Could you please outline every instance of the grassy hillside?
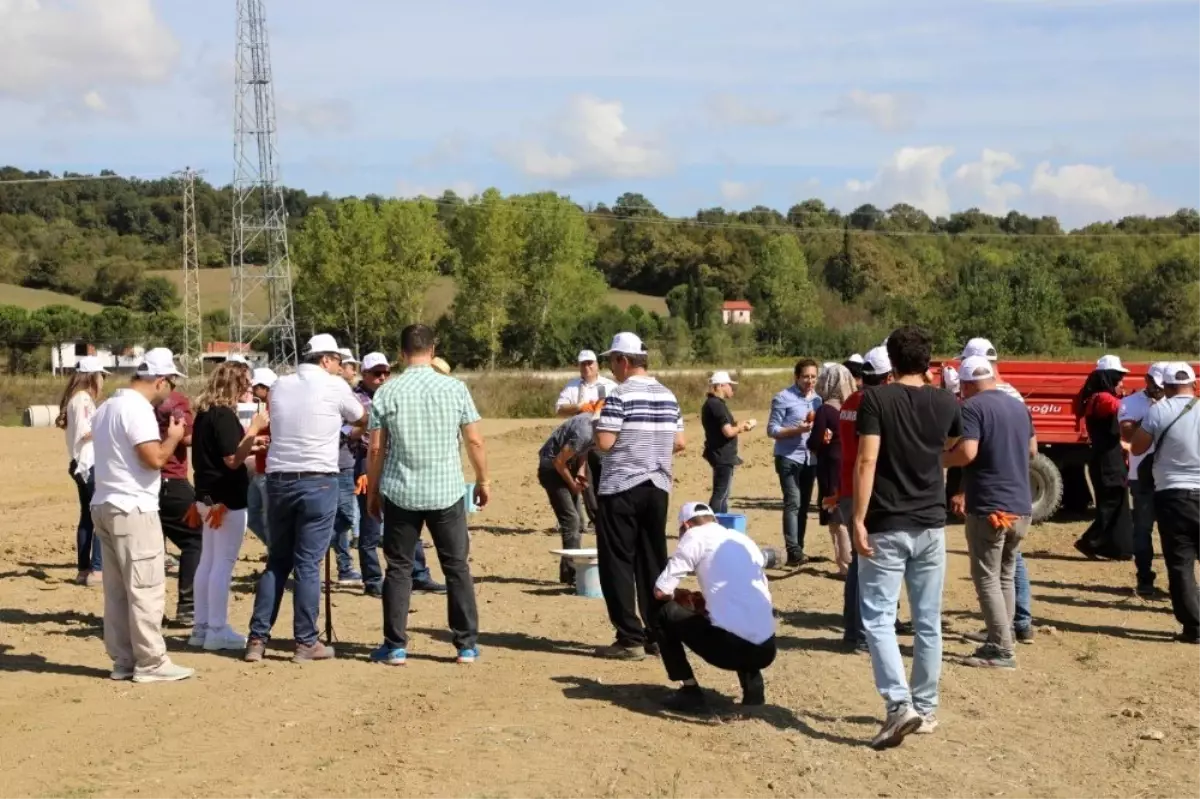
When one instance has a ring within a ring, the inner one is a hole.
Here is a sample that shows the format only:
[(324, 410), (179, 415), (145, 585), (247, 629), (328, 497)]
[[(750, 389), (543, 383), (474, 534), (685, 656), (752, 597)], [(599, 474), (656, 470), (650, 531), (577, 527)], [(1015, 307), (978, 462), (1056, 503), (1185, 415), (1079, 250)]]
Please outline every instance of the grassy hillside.
[(85, 301), (74, 296), (47, 290), (25, 288), (21, 286), (6, 284), (0, 284), (0, 305), (12, 305), (31, 310), (35, 310), (45, 306), (57, 304), (66, 305), (90, 313), (98, 312), (103, 307), (95, 303)]
[[(200, 304), (204, 314), (217, 308), (229, 308), (230, 268), (200, 269)], [(426, 296), (426, 319), (433, 322), (447, 311), (454, 299), (455, 287), (453, 278), (437, 277)], [(608, 296), (611, 304), (624, 309), (636, 304), (648, 311), (655, 311), (662, 315), (667, 315), (666, 299), (622, 290), (610, 290)], [(147, 276), (163, 276), (174, 282), (182, 293), (182, 273), (179, 269), (148, 271)], [(265, 312), (266, 295), (261, 293), (254, 299), (264, 305), (253, 310), (259, 313)], [(46, 294), (51, 292), (35, 292)]]

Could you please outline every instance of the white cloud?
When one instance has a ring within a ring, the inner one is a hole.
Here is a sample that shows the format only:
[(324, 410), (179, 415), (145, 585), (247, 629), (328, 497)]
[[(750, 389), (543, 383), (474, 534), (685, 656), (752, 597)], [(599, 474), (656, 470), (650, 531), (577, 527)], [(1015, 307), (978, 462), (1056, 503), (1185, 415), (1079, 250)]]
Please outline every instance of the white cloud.
[(423, 168), (433, 168), (461, 162), (466, 151), (466, 141), (460, 134), (453, 134), (439, 139), (429, 151), (417, 157), (413, 161), (414, 165)]
[(1174, 210), (1170, 204), (1154, 197), (1147, 186), (1123, 181), (1117, 177), (1113, 168), (1084, 164), (1067, 165), (1054, 169), (1049, 162), (1041, 162), (1035, 169), (1030, 182), (1030, 194), (1041, 204), (1071, 223), (1110, 219), (1131, 215), (1152, 215), (1167, 214)]
[(985, 148), (979, 161), (961, 165), (954, 173), (952, 189), (956, 197), (967, 203), (961, 207), (976, 207), (986, 213), (1003, 216), (1011, 209), (1011, 202), (1023, 194), (1021, 187), (1014, 182), (1000, 182), (1000, 178), (1007, 173), (1019, 170), (1021, 166), (1016, 157), (1008, 153)]
[(709, 97), (706, 102), (706, 110), (710, 119), (718, 125), (742, 127), (772, 127), (780, 125), (787, 121), (787, 115), (777, 110), (752, 105), (735, 95), (729, 94), (717, 94)]
[(945, 215), (952, 209), (946, 183), (942, 176), (942, 166), (953, 153), (953, 148), (942, 146), (924, 147), (905, 147), (898, 150), (881, 167), (874, 178), (867, 181), (849, 180), (844, 187), (855, 204), (870, 203), (885, 209), (896, 203), (908, 203), (934, 217)]
[(328, 99), (294, 100), (283, 100), (278, 103), (278, 114), (281, 125), (297, 127), (311, 134), (319, 134), (343, 132), (351, 127), (354, 115), (353, 107), (348, 101), (337, 98)]
[(893, 132), (906, 129), (911, 126), (918, 103), (916, 99), (905, 95), (890, 93), (873, 93), (858, 89), (854, 89), (839, 99), (836, 105), (827, 112), (829, 116), (848, 119), (863, 119), (877, 129), (884, 132)]
[(480, 191), (474, 183), (467, 181), (453, 181), (444, 183), (435, 181), (422, 184), (413, 183), (402, 179), (396, 185), (396, 196), (406, 198), (425, 197), (438, 200), (446, 190), (451, 190), (460, 197), (465, 199), (477, 195)]
[(69, 3), (58, 0), (0, 0), (0, 95), (26, 99), (43, 99), (48, 92), (92, 90), (99, 85), (160, 84), (169, 78), (177, 62), (180, 46), (171, 31), (158, 18), (152, 0), (79, 0)]
[(571, 100), (566, 110), (554, 124), (549, 142), (525, 141), (498, 147), (499, 154), (530, 177), (558, 180), (580, 177), (627, 178), (656, 176), (672, 170), (672, 161), (668, 154), (647, 138), (633, 133), (624, 121), (624, 109), (620, 101), (605, 101), (589, 95), (578, 95)]
[(758, 192), (760, 187), (756, 184), (734, 181), (721, 181), (719, 185), (720, 195), (725, 202), (732, 203), (743, 202), (753, 196)]

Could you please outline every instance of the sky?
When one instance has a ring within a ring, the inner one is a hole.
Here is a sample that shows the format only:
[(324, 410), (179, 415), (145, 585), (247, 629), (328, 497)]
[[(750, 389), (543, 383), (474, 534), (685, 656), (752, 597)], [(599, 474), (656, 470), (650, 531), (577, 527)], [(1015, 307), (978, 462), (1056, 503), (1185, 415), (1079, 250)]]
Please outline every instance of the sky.
[[(508, 193), (555, 189), (581, 203), (610, 202), (625, 191), (639, 191), (669, 215), (687, 215), (715, 205), (738, 211), (761, 203), (781, 210), (812, 196), (846, 211), (867, 202), (883, 207), (905, 201), (935, 216), (975, 206), (991, 213), (1055, 214), (1067, 225), (1200, 206), (1200, 3), (1195, 0), (745, 0), (567, 2), (563, 0), (438, 0), (266, 0), (283, 182), (316, 193), (401, 196), (475, 193), (493, 185)], [(156, 178), (191, 165), (219, 185), (232, 179), (235, 0), (0, 0), (0, 162), (28, 169), (99, 171)]]

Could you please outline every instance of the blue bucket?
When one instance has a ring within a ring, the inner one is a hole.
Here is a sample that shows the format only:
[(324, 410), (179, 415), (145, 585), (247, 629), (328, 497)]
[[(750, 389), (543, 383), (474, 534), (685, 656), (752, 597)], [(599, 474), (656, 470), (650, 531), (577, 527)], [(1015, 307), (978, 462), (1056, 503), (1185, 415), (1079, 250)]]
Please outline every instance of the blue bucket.
[(717, 521), (725, 528), (734, 530), (741, 533), (747, 533), (747, 523), (745, 514), (727, 513), (722, 514), (716, 514)]
[(479, 506), (475, 503), (474, 498), (475, 482), (465, 483), (465, 491), (464, 500), (468, 513), (474, 513), (480, 510)]
[(576, 571), (576, 596), (591, 598), (603, 598), (603, 593), (601, 588), (599, 576), (598, 563), (592, 561), (578, 560), (574, 563)]

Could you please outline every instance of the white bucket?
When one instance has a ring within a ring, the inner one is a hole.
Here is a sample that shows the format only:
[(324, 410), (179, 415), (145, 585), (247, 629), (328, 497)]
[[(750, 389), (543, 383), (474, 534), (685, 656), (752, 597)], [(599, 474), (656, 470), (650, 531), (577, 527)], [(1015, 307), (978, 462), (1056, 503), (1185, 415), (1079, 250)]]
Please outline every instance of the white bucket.
[(25, 409), (23, 418), (23, 422), (26, 427), (36, 428), (53, 427), (59, 413), (59, 406), (49, 405), (35, 405)]

